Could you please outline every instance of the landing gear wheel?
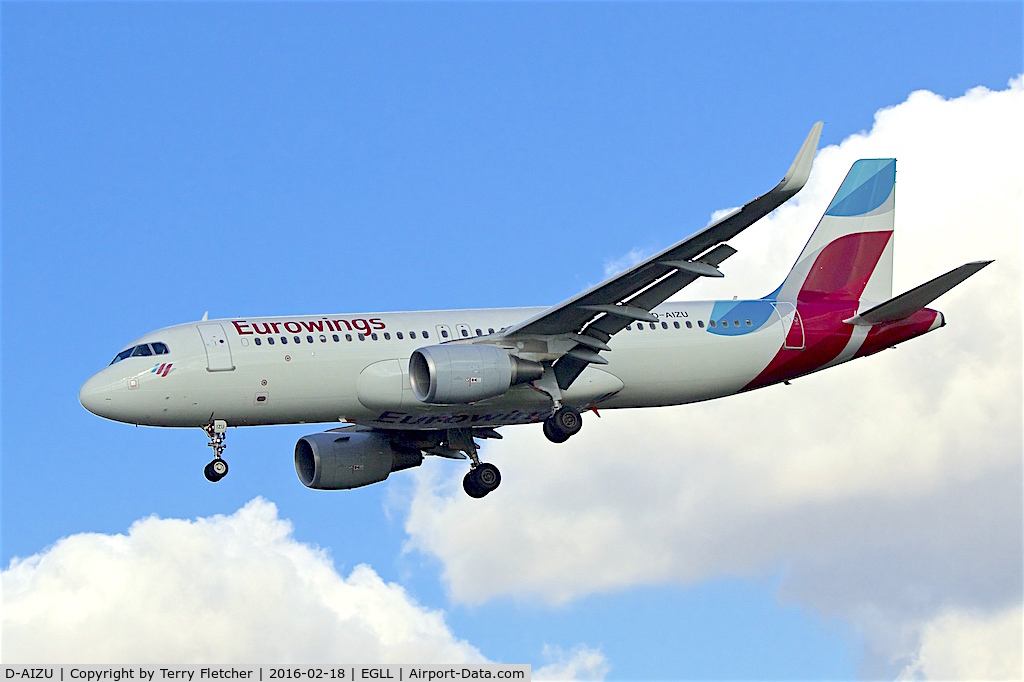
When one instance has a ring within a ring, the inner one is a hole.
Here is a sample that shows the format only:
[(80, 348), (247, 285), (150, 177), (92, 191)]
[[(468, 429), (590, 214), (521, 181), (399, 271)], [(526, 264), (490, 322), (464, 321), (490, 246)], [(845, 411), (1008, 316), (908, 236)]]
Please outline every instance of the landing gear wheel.
[(217, 482), (223, 478), (228, 472), (228, 467), (227, 462), (220, 458), (217, 458), (207, 464), (204, 470), (205, 477), (211, 482)]
[(582, 427), (582, 419), (580, 413), (570, 407), (561, 407), (551, 418), (553, 424), (556, 430), (560, 431), (570, 437), (579, 432)]
[(582, 427), (582, 419), (579, 412), (570, 407), (562, 407), (555, 412), (552, 416), (545, 420), (543, 430), (546, 437), (551, 441), (557, 443), (564, 442), (574, 435), (579, 432)]
[(554, 443), (563, 443), (570, 437), (560, 432), (555, 432), (552, 427), (551, 420), (550, 418), (544, 422), (542, 427), (544, 435), (546, 436), (548, 440)]
[(494, 490), (500, 485), (501, 477), (498, 468), (492, 464), (487, 463), (483, 463), (466, 474), (464, 478), (463, 484), (465, 492), (470, 496), (474, 498), (482, 498)]

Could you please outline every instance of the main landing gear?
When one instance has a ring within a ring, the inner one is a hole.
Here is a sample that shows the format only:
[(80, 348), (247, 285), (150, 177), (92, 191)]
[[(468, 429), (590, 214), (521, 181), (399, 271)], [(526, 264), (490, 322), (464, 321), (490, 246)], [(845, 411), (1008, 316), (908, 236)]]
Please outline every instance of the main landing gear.
[(501, 476), (498, 469), (495, 465), (488, 463), (479, 463), (469, 471), (464, 478), (463, 483), (464, 490), (470, 497), (477, 498), (482, 498), (497, 488), (501, 480)]
[(558, 443), (564, 442), (580, 431), (582, 424), (582, 419), (579, 412), (569, 406), (561, 406), (549, 417), (543, 422), (543, 433), (551, 442)]
[(448, 451), (463, 453), (470, 459), (471, 465), (470, 471), (464, 476), (463, 486), (466, 493), (473, 498), (482, 498), (494, 490), (500, 485), (501, 477), (499, 470), (494, 464), (480, 462), (477, 446), (473, 438), (473, 431), (469, 429), (448, 429), (445, 438), (445, 446)]
[(228, 474), (228, 464), (221, 456), (226, 447), (224, 443), (227, 424), (225, 420), (215, 420), (203, 428), (211, 441), (207, 444), (214, 449), (214, 459), (205, 466), (204, 473), (206, 478), (211, 482), (217, 482)]

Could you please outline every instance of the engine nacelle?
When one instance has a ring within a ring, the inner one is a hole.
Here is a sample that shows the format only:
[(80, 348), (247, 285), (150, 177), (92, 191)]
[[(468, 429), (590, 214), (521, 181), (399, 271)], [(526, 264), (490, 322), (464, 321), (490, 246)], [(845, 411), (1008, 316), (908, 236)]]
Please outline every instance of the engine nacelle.
[(511, 386), (541, 378), (544, 370), (542, 364), (512, 356), (504, 349), (493, 345), (477, 344), (444, 344), (425, 347), (415, 350), (410, 358), (409, 372), (412, 390), (416, 398), (422, 402), (437, 404), (463, 404), (503, 395)]
[(298, 477), (305, 487), (323, 490), (332, 490), (356, 488), (385, 480), (391, 472), (418, 466), (422, 463), (423, 457), (419, 450), (394, 445), (388, 439), (377, 433), (361, 431), (335, 431), (308, 435), (298, 440), (295, 449), (295, 466)]

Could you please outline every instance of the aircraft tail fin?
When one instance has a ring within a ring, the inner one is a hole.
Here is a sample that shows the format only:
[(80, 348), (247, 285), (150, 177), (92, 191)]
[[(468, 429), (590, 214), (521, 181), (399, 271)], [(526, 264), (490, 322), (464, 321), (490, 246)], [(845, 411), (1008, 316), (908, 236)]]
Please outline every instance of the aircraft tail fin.
[(990, 260), (967, 263), (885, 302), (844, 321), (849, 324), (858, 325), (872, 325), (899, 321), (908, 318), (940, 296), (950, 290), (993, 262)]
[(779, 300), (810, 302), (824, 298), (839, 298), (848, 300), (885, 301), (892, 297), (893, 241), (895, 198), (895, 159), (861, 159), (854, 163), (788, 276), (774, 295)]

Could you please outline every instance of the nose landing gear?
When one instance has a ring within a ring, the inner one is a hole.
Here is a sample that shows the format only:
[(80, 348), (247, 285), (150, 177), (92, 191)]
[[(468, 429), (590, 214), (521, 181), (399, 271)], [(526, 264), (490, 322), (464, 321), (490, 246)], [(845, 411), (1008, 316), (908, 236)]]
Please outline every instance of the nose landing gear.
[(205, 466), (204, 473), (206, 478), (211, 482), (216, 482), (222, 479), (228, 472), (228, 464), (221, 456), (226, 447), (224, 443), (227, 424), (225, 420), (215, 420), (211, 423), (203, 427), (210, 440), (208, 444), (214, 451), (214, 459)]

